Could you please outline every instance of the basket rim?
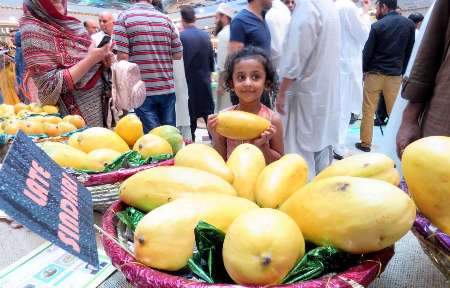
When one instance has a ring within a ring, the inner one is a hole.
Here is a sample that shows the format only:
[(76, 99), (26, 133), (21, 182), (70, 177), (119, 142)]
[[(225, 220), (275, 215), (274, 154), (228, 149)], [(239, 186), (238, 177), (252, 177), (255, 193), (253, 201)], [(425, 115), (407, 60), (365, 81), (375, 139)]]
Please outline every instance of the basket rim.
[[(158, 282), (158, 287), (187, 287), (185, 286), (200, 288), (223, 287), (264, 287), (262, 286), (242, 286), (234, 284), (213, 284), (189, 280), (185, 278), (165, 273), (151, 268), (137, 262), (135, 258), (129, 254), (121, 247), (106, 236), (102, 236), (101, 240), (107, 255), (111, 258), (111, 262), (124, 274), (128, 281), (140, 287), (151, 284), (145, 281), (149, 278)], [(352, 287), (356, 284), (367, 286), (377, 278), (382, 273), (394, 254), (394, 247), (389, 247), (371, 254), (368, 259), (355, 266), (350, 268), (343, 272), (329, 276), (324, 276), (320, 278), (292, 284), (282, 284), (269, 287), (311, 288), (326, 284), (330, 287), (343, 288)], [(125, 208), (125, 204), (119, 200), (109, 207), (104, 214), (102, 220), (102, 227), (105, 232), (117, 238), (117, 232), (114, 223), (115, 214)]]

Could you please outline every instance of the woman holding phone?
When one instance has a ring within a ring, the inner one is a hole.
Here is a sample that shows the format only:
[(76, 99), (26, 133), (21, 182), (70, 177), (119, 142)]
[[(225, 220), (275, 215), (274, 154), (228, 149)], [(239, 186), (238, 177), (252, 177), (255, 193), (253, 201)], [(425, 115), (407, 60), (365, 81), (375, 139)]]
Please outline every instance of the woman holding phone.
[(62, 114), (77, 114), (82, 116), (89, 126), (103, 126), (102, 101), (102, 96), (106, 94), (106, 87), (102, 75), (105, 66), (110, 66), (112, 54), (110, 44), (105, 45), (101, 48), (96, 48), (88, 34), (79, 20), (67, 15), (67, 0), (24, 0), (24, 15), (21, 20), (22, 47), (27, 69), (37, 86), (39, 93), (39, 98), (42, 104), (58, 105)]

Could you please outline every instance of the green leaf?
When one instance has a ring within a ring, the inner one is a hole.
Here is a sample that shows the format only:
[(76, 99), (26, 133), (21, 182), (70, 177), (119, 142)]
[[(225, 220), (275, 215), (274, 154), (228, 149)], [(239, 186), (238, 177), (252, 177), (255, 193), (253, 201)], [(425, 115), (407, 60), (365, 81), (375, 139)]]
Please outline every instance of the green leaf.
[(123, 223), (134, 232), (136, 228), (136, 227), (140, 221), (146, 214), (137, 209), (133, 207), (129, 207), (124, 210), (117, 213), (116, 214), (119, 220)]

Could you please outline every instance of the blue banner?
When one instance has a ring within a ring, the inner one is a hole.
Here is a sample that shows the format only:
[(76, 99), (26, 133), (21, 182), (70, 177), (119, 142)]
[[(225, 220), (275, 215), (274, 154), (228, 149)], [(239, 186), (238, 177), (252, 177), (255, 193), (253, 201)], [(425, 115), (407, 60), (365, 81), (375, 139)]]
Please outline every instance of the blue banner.
[(22, 224), (38, 235), (44, 238), (91, 265), (98, 268), (98, 258), (95, 231), (93, 227), (93, 211), (91, 193), (75, 179), (68, 174), (22, 132), (18, 131), (0, 170), (0, 208), (16, 221)]

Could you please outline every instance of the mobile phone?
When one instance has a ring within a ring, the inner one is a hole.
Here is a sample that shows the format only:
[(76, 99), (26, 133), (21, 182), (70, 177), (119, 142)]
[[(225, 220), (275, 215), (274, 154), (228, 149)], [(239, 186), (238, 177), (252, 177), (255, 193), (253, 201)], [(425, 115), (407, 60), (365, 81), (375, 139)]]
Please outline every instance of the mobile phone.
[(109, 35), (105, 35), (101, 41), (98, 45), (97, 48), (101, 48), (102, 47), (108, 43), (110, 42), (111, 38)]

